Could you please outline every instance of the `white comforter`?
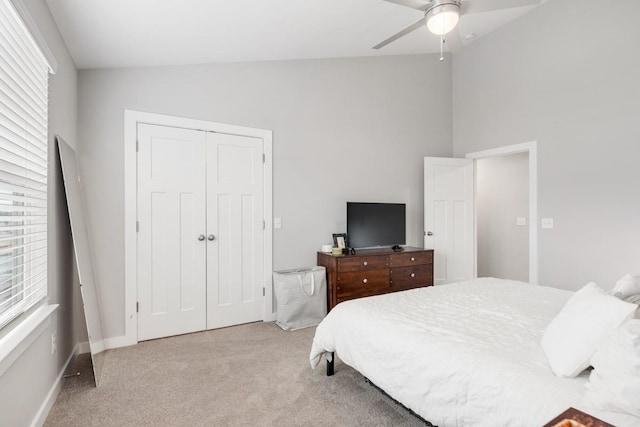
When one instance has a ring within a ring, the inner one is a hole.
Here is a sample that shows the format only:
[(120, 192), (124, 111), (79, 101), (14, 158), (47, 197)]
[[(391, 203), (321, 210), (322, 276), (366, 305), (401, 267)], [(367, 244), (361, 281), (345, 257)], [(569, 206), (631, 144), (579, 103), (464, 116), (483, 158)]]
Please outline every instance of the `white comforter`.
[(439, 426), (541, 426), (569, 407), (575, 407), (616, 425), (639, 425), (640, 419), (621, 414), (598, 411), (582, 404), (587, 373), (575, 379), (558, 378), (552, 373), (539, 343), (545, 328), (571, 295), (569, 291), (498, 279), (477, 279), (471, 281), (407, 291), (343, 302), (335, 307), (317, 328), (310, 355), (312, 368), (318, 364), (323, 354), (335, 351), (343, 362), (353, 367), (394, 398), (427, 420)]

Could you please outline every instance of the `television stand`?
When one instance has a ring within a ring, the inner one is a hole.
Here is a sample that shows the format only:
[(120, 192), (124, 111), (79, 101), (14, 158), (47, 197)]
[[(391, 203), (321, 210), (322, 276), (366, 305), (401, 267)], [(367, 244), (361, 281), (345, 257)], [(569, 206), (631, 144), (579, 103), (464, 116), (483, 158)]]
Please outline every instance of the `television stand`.
[(328, 305), (329, 310), (339, 303), (346, 300), (433, 285), (433, 250), (427, 250), (419, 248), (405, 247), (401, 253), (396, 253), (388, 247), (384, 248), (358, 250), (356, 255), (347, 254), (335, 255), (318, 252), (317, 257), (318, 265), (326, 268), (327, 277)]
[(401, 252), (405, 249), (399, 245), (395, 245), (390, 248), (395, 252)]

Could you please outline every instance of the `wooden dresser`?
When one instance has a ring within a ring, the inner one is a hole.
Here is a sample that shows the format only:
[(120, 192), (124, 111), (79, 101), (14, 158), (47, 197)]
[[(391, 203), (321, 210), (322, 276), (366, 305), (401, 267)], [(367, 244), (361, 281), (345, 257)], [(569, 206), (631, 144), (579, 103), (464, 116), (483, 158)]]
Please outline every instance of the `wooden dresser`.
[(346, 300), (433, 285), (433, 250), (405, 247), (403, 252), (395, 252), (390, 249), (372, 249), (360, 250), (354, 255), (332, 255), (328, 253), (318, 252), (317, 261), (319, 266), (323, 266), (327, 269), (328, 309), (330, 310), (339, 303)]

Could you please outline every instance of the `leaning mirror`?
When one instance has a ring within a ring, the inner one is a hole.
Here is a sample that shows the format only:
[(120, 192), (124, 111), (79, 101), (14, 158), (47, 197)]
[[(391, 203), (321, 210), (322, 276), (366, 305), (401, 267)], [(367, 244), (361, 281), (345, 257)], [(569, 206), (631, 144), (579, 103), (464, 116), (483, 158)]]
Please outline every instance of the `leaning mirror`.
[(96, 386), (98, 386), (104, 363), (104, 340), (102, 324), (102, 318), (98, 299), (97, 284), (95, 278), (91, 254), (91, 248), (88, 236), (85, 205), (86, 201), (82, 182), (80, 178), (75, 150), (58, 136), (56, 138), (58, 145), (73, 242), (75, 257), (78, 273), (91, 355)]

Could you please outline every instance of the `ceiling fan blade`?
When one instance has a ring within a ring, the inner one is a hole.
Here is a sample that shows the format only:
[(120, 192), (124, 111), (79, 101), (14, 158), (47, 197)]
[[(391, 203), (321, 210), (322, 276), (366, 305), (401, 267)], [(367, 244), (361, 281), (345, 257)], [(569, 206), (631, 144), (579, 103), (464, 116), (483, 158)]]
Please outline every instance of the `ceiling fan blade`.
[(389, 2), (408, 7), (422, 11), (426, 11), (427, 9), (433, 2), (432, 0), (384, 0)]
[(373, 47), (373, 49), (379, 49), (410, 33), (425, 25), (425, 18), (423, 18), (418, 21), (399, 32), (380, 43)]
[(539, 4), (541, 0), (482, 0), (484, 1), (474, 0), (472, 1), (468, 0), (461, 3), (461, 14), (470, 14), (487, 12), (497, 10), (514, 8), (537, 5)]

